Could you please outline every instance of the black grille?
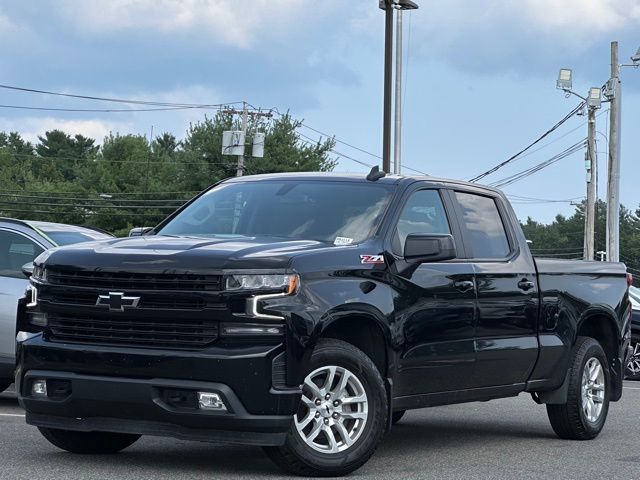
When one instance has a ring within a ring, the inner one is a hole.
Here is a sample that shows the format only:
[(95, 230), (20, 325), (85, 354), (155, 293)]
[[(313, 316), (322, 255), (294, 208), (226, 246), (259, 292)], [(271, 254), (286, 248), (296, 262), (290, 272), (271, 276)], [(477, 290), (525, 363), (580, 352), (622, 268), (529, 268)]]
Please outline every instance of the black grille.
[[(165, 295), (158, 293), (139, 293), (128, 291), (127, 294), (141, 297), (138, 308), (150, 309), (173, 310), (182, 310), (199, 311), (206, 308), (221, 309), (226, 308), (226, 304), (210, 301), (204, 297), (199, 295), (181, 295), (177, 293), (173, 293), (170, 295)], [(76, 305), (81, 306), (95, 306), (99, 294), (106, 294), (107, 292), (100, 291), (100, 293), (93, 291), (56, 291), (63, 290), (58, 287), (53, 293), (47, 292), (40, 295), (40, 300), (56, 305), (72, 306)]]
[(115, 316), (102, 318), (96, 318), (86, 315), (70, 315), (48, 314), (48, 322), (51, 339), (76, 342), (121, 345), (135, 345), (151, 347), (190, 348), (201, 348), (215, 341), (218, 335), (217, 321), (205, 319), (187, 319), (183, 321), (147, 319)]
[(51, 269), (47, 267), (47, 282), (52, 285), (96, 288), (104, 290), (128, 291), (133, 290), (161, 290), (184, 291), (219, 291), (222, 287), (222, 275), (181, 274), (159, 274), (116, 272), (91, 272)]

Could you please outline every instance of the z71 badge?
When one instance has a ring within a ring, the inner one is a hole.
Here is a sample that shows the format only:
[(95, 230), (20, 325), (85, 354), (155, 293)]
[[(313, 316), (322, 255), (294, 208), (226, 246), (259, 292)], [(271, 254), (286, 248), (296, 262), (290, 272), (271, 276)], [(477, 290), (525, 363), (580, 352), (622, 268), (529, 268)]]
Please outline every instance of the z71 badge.
[(360, 255), (361, 263), (364, 264), (383, 264), (385, 263), (383, 255)]

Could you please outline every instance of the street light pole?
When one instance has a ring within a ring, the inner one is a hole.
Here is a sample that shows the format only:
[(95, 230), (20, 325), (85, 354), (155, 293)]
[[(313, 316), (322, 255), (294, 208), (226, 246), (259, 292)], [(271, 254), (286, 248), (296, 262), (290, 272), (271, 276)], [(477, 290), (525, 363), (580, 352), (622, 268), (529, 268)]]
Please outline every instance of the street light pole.
[(384, 106), (383, 119), (383, 161), (382, 170), (390, 174), (391, 142), (391, 116), (392, 100), (391, 96), (392, 92), (392, 77), (393, 71), (392, 58), (393, 54), (392, 50), (393, 34), (393, 7), (392, 0), (384, 0), (385, 18), (385, 49), (384, 72), (384, 98), (383, 102)]
[(595, 237), (596, 203), (597, 171), (597, 157), (595, 144), (596, 124), (596, 108), (588, 107), (588, 134), (587, 157), (588, 174), (587, 187), (587, 202), (585, 214), (585, 225), (584, 260), (594, 260), (595, 250)]
[(403, 57), (402, 53), (403, 41), (402, 18), (403, 14), (402, 10), (398, 10), (396, 18), (396, 59), (395, 64), (396, 68), (395, 77), (395, 121), (394, 144), (394, 174), (401, 174), (401, 153), (402, 131), (402, 63)]
[[(402, 10), (410, 10), (417, 9), (418, 5), (411, 0), (379, 0), (379, 8), (385, 10), (385, 50), (384, 73), (383, 124), (383, 152), (382, 157), (383, 163), (382, 168), (384, 172), (391, 173), (391, 143), (392, 103), (393, 59), (393, 11), (398, 10), (399, 17)], [(396, 77), (396, 139), (398, 139), (400, 134), (398, 123), (401, 110), (400, 92), (401, 86), (401, 52), (396, 59), (399, 77)], [(400, 141), (396, 147), (397, 159), (400, 155)], [(400, 53), (401, 49), (402, 35), (400, 30), (397, 42), (400, 42)], [(401, 26), (401, 17), (398, 24)]]

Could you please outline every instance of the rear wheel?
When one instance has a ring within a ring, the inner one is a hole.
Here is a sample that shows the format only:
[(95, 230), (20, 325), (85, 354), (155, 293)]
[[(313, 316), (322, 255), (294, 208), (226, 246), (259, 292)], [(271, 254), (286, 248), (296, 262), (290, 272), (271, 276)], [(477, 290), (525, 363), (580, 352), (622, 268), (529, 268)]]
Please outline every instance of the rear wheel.
[(336, 476), (345, 475), (355, 470), (365, 463), (374, 452), (383, 437), (387, 420), (387, 398), (382, 376), (370, 358), (351, 344), (336, 339), (327, 339), (320, 341), (311, 358), (311, 369), (304, 382), (302, 399), (283, 447), (266, 447), (265, 451), (272, 460), (283, 469), (294, 474), (308, 476)]
[(626, 370), (626, 378), (630, 380), (640, 380), (640, 341), (636, 341), (631, 344), (633, 350), (631, 354), (627, 363)]
[(13, 382), (12, 380), (0, 380), (0, 393), (1, 393), (7, 389)]
[(83, 454), (109, 454), (116, 453), (130, 446), (140, 438), (140, 435), (127, 434), (104, 432), (82, 432), (39, 427), (40, 433), (51, 443), (57, 447), (72, 453)]
[(596, 340), (586, 337), (579, 337), (573, 350), (572, 362), (569, 369), (567, 403), (560, 405), (547, 405), (547, 411), (553, 429), (558, 436), (563, 439), (586, 440), (595, 438), (603, 428), (607, 416), (609, 404), (609, 388), (610, 383), (608, 362), (602, 347)]

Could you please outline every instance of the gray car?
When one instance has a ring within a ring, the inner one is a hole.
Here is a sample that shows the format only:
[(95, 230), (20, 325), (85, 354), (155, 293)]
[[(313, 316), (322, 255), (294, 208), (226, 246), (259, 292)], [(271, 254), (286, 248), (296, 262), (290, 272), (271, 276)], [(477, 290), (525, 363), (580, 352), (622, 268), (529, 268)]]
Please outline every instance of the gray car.
[(19, 299), (24, 296), (28, 281), (22, 270), (23, 266), (30, 263), (42, 252), (51, 248), (75, 243), (112, 238), (108, 233), (88, 228), (69, 225), (35, 221), (26, 221), (4, 218), (0, 218), (0, 392), (7, 388), (13, 381), (13, 374), (15, 366), (15, 351), (16, 319)]

